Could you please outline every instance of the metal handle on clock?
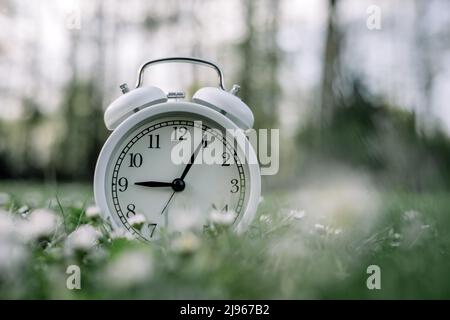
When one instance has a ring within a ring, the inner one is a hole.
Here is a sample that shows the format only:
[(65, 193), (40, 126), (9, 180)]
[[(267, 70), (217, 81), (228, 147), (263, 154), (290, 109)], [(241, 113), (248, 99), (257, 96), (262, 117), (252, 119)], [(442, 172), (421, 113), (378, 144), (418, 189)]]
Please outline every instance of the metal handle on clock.
[(225, 91), (223, 73), (217, 65), (212, 62), (202, 59), (190, 57), (169, 57), (167, 58), (163, 58), (149, 61), (141, 65), (138, 72), (138, 76), (136, 84), (136, 88), (139, 88), (143, 83), (143, 73), (146, 68), (153, 65), (164, 63), (188, 63), (201, 65), (209, 67), (213, 69), (217, 72), (219, 79), (219, 88)]

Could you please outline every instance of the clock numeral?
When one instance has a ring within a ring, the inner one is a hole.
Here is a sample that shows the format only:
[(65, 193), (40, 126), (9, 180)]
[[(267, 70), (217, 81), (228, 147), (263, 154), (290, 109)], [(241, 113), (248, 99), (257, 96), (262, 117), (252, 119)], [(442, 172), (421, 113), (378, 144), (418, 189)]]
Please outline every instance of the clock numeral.
[(128, 210), (126, 214), (127, 218), (131, 218), (130, 217), (136, 214), (135, 209), (136, 209), (135, 205), (131, 203), (132, 204), (128, 204), (127, 209)]
[(154, 148), (160, 149), (160, 136), (159, 134), (153, 135), (154, 134), (149, 134), (149, 148), (153, 149)]
[(150, 238), (152, 238), (154, 233), (157, 226), (157, 224), (155, 223), (150, 223), (149, 222), (148, 227), (150, 231)]
[(142, 155), (139, 153), (131, 153), (129, 154), (130, 158), (129, 167), (140, 167), (142, 165), (143, 159)]
[(231, 157), (229, 153), (227, 152), (223, 152), (222, 156), (223, 160), (222, 166), (230, 166), (230, 163), (226, 163), (230, 160)]
[(122, 188), (119, 188), (119, 191), (122, 192), (126, 191), (128, 187), (128, 180), (124, 177), (123, 177), (118, 180), (118, 185)]
[(173, 129), (174, 130), (173, 135), (173, 140), (177, 140), (179, 141), (186, 140), (185, 135), (187, 134), (188, 130), (185, 126), (181, 126), (181, 127), (174, 126)]
[(232, 193), (236, 193), (238, 192), (240, 188), (238, 184), (238, 179), (233, 179), (229, 182), (232, 184), (232, 187), (230, 191)]

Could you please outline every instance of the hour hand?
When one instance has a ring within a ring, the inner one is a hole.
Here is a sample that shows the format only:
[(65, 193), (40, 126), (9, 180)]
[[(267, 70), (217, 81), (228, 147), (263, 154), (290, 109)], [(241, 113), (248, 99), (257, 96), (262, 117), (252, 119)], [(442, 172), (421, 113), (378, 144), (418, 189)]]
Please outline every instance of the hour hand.
[(172, 182), (168, 182), (152, 181), (144, 181), (142, 182), (135, 182), (134, 184), (139, 186), (150, 187), (172, 187)]

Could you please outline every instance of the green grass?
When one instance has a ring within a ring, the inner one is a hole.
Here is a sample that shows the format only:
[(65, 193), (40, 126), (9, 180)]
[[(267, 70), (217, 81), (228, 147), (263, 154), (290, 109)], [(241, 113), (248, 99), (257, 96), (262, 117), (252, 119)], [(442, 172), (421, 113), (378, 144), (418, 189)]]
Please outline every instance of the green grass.
[[(90, 298), (209, 299), (258, 299), (262, 298), (277, 299), (332, 299), (450, 298), (450, 279), (448, 275), (450, 268), (450, 198), (448, 193), (421, 194), (389, 192), (382, 196), (381, 217), (365, 232), (355, 224), (337, 234), (314, 227), (307, 214), (303, 219), (289, 218), (287, 214), (293, 207), (290, 195), (270, 194), (266, 196), (249, 231), (239, 236), (224, 228), (207, 235), (197, 231), (192, 237), (169, 236), (158, 243), (149, 245), (123, 239), (110, 240), (100, 221), (85, 217), (85, 207), (93, 203), (90, 187), (82, 185), (42, 186), (37, 184), (29, 186), (22, 184), (0, 184), (0, 192), (6, 192), (12, 196), (2, 207), (18, 218), (25, 211), (24, 204), (32, 208), (47, 207), (62, 216), (63, 225), (50, 241), (37, 241), (25, 244), (28, 258), (12, 271), (0, 270), (0, 298), (51, 298), (86, 299)], [(102, 231), (99, 245), (86, 252), (67, 255), (64, 248), (67, 234), (84, 224), (90, 224)], [(130, 267), (132, 280), (126, 280), (128, 275), (117, 275), (117, 270), (128, 271), (117, 267), (116, 262), (131, 252), (137, 252), (151, 261), (151, 271), (137, 277), (140, 271)], [(73, 263), (81, 267), (81, 290), (67, 290), (65, 269)], [(367, 268), (371, 263), (381, 267), (381, 290), (368, 290), (366, 286)], [(407, 219), (404, 212), (414, 210), (421, 213)], [(121, 285), (116, 284), (117, 276), (126, 282)]]

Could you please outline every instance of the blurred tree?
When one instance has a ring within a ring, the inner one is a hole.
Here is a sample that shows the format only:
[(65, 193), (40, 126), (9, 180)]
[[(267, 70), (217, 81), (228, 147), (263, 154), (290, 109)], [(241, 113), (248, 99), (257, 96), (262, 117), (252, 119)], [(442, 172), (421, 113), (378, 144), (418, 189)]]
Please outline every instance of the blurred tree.
[[(22, 74), (26, 76), (23, 81), (24, 90), (20, 93), (20, 101), (24, 116), (17, 122), (17, 137), (20, 142), (15, 145), (15, 157), (12, 161), (13, 167), (17, 176), (25, 176), (42, 179), (44, 175), (41, 165), (37, 160), (38, 159), (39, 145), (34, 136), (35, 131), (43, 123), (42, 108), (39, 102), (40, 94), (45, 81), (42, 76), (41, 68), (42, 64), (41, 58), (42, 46), (41, 19), (36, 19), (33, 23), (33, 28), (30, 35), (24, 37), (21, 44), (26, 52), (32, 52), (33, 54), (26, 55), (20, 70)], [(31, 8), (36, 8), (37, 4), (33, 4)], [(19, 3), (17, 8), (21, 8)]]
[(107, 133), (103, 121), (103, 110), (102, 112), (105, 67), (104, 36), (103, 26), (104, 22), (104, 3), (99, 1), (94, 18), (96, 31), (93, 40), (95, 50), (94, 71), (86, 80), (78, 76), (78, 64), (80, 33), (77, 29), (70, 30), (70, 47), (69, 64), (72, 68), (72, 76), (65, 90), (61, 108), (63, 127), (61, 131), (60, 140), (53, 156), (56, 173), (59, 178), (68, 178), (72, 180), (81, 180), (92, 179), (99, 151), (106, 138)]
[(59, 134), (60, 140), (54, 151), (53, 159), (55, 170), (59, 177), (69, 178), (84, 176), (86, 169), (84, 157), (83, 146), (81, 137), (84, 133), (80, 126), (82, 123), (77, 115), (82, 114), (87, 114), (89, 109), (89, 97), (83, 95), (87, 86), (81, 86), (78, 82), (78, 66), (77, 62), (79, 38), (79, 31), (74, 29), (70, 31), (70, 46), (68, 63), (71, 67), (71, 78), (66, 86), (63, 99), (60, 110), (62, 126), (61, 131)]
[(321, 113), (321, 125), (325, 127), (331, 119), (336, 105), (335, 93), (334, 92), (336, 84), (336, 74), (339, 68), (340, 40), (340, 33), (337, 22), (338, 5), (338, 0), (328, 0), (328, 4), (329, 10), (328, 14), (327, 27), (325, 37), (324, 55), (322, 75), (321, 93), (320, 97)]
[(416, 107), (416, 112), (418, 116), (416, 126), (418, 131), (423, 134), (432, 133), (436, 124), (431, 120), (433, 111), (433, 91), (435, 83), (435, 79), (439, 73), (439, 70), (442, 68), (441, 63), (436, 57), (436, 53), (435, 49), (436, 43), (442, 43), (437, 35), (430, 34), (429, 27), (430, 12), (433, 3), (424, 1), (417, 0), (414, 2), (416, 15), (414, 23), (416, 27), (414, 33), (415, 45), (417, 48), (414, 53), (417, 63), (415, 67), (417, 71), (421, 97), (421, 105)]
[(91, 179), (93, 175), (96, 161), (101, 146), (104, 141), (101, 137), (99, 133), (104, 126), (100, 121), (102, 118), (102, 112), (98, 110), (98, 106), (101, 106), (101, 93), (97, 84), (91, 80), (87, 81), (73, 80), (66, 87), (62, 104), (62, 121), (63, 129), (60, 133), (60, 140), (53, 156), (57, 177), (61, 179), (82, 180)]
[(241, 88), (240, 96), (252, 109), (255, 115), (255, 128), (272, 128), (277, 127), (278, 121), (278, 104), (280, 96), (280, 91), (278, 78), (278, 71), (280, 60), (280, 51), (276, 41), (279, 25), (279, 15), (280, 1), (276, 0), (257, 1), (247, 0), (242, 3), (245, 13), (246, 36), (239, 45), (237, 49), (241, 58), (241, 72), (238, 77)]

